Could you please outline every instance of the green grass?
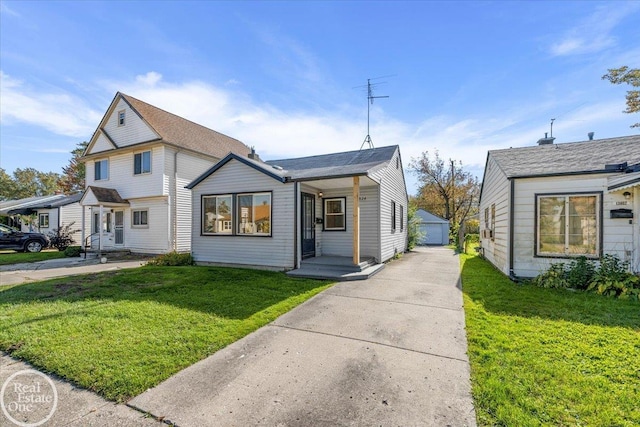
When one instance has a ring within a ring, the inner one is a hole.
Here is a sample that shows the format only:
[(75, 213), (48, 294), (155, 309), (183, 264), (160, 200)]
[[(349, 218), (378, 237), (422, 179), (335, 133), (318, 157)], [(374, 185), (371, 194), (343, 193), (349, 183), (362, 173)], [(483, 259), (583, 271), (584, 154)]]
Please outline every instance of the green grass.
[(531, 285), (514, 284), (487, 262), (476, 256), (461, 254), (462, 279), (474, 399), (479, 426), (640, 426), (640, 304), (581, 292), (538, 288)]
[(330, 286), (328, 282), (291, 278), (282, 273), (240, 269), (208, 267), (144, 267), (135, 269), (73, 277), (0, 289), (0, 348), (48, 372), (53, 373), (114, 401), (124, 401), (159, 383), (173, 374), (263, 326), (307, 299)]
[(47, 260), (51, 259), (64, 258), (66, 254), (57, 250), (49, 250), (36, 253), (31, 253), (27, 252), (23, 253), (15, 252), (11, 251), (11, 252), (6, 251), (0, 252), (0, 265), (7, 265), (21, 263), (29, 263)]

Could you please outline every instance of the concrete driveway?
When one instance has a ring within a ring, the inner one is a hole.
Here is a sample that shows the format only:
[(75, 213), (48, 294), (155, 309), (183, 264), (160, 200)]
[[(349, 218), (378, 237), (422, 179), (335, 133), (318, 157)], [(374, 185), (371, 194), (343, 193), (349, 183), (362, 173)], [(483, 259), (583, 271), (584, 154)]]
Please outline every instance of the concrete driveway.
[(476, 426), (475, 414), (471, 396), (462, 298), (459, 282), (459, 260), (452, 250), (438, 247), (418, 249), (389, 264), (382, 272), (365, 281), (341, 283), (320, 294), (268, 325), (174, 376), (130, 401), (129, 405), (180, 426), (351, 426), (370, 425), (393, 426)]

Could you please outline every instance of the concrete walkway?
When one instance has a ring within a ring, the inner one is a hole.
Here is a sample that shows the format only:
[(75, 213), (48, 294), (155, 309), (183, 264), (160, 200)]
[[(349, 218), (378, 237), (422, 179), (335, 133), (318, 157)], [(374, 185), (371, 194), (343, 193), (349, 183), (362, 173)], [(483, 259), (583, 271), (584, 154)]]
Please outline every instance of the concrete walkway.
[(476, 426), (475, 415), (471, 396), (461, 291), (459, 287), (459, 260), (449, 248), (421, 248), (389, 264), (381, 273), (365, 281), (341, 283), (318, 295), (275, 321), (202, 361), (182, 371), (154, 388), (131, 400), (129, 405), (180, 426), (357, 426), (372, 425), (395, 426)]
[(107, 257), (109, 261), (103, 265), (97, 258), (65, 258), (55, 259), (31, 263), (25, 263), (0, 266), (0, 286), (5, 285), (12, 285), (45, 280), (53, 278), (115, 270), (127, 268), (135, 268), (145, 264), (146, 260), (142, 259), (138, 260), (120, 260), (116, 258), (112, 260)]

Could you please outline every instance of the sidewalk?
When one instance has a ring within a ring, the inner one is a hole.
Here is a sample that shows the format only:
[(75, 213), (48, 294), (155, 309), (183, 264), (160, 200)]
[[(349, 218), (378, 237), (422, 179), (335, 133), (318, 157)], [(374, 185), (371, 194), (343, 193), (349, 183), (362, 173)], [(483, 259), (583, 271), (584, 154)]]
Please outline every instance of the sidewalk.
[(358, 426), (363, 425), (476, 426), (475, 414), (470, 391), (470, 371), (466, 350), (466, 339), (459, 276), (459, 260), (452, 250), (444, 248), (420, 248), (389, 264), (381, 273), (365, 281), (341, 283), (318, 295), (254, 333), (182, 371), (154, 388), (131, 400), (129, 405), (181, 426)]

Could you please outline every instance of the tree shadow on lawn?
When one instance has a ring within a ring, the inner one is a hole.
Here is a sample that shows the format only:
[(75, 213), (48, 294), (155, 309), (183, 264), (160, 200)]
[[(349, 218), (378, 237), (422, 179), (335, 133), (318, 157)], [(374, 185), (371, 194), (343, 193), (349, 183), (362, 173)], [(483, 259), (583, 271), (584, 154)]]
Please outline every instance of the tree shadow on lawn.
[(461, 274), (463, 292), (475, 302), (482, 305), (487, 311), (499, 314), (576, 322), (592, 325), (625, 327), (640, 330), (640, 303), (636, 301), (615, 299), (592, 293), (562, 289), (549, 289), (537, 287), (529, 283), (516, 284), (485, 260), (473, 255), (465, 260)]
[(280, 272), (245, 269), (214, 267), (149, 267), (54, 279), (42, 282), (19, 285), (0, 292), (0, 303), (20, 304), (24, 303), (62, 300), (67, 302), (82, 301), (148, 301), (206, 313), (229, 319), (246, 319), (270, 306), (328, 284), (328, 281), (292, 278)]

